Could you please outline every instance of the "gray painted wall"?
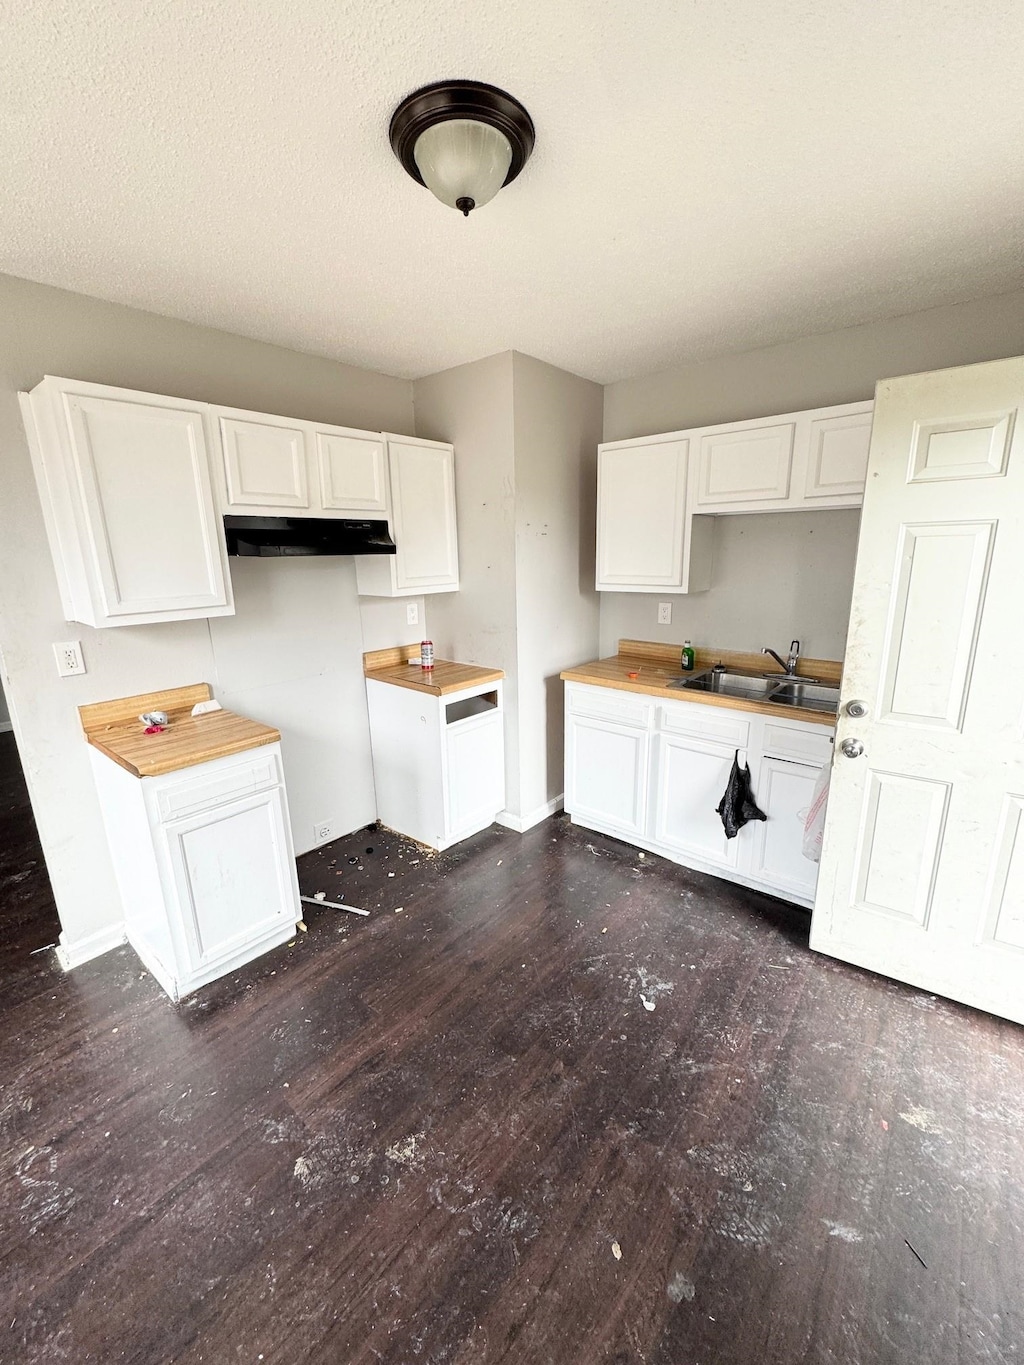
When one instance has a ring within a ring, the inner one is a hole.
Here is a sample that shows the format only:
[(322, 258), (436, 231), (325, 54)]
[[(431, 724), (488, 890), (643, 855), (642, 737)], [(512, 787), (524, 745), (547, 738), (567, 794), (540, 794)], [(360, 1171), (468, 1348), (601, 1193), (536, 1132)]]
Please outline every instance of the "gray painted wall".
[[(830, 333), (743, 354), (725, 356), (606, 386), (603, 439), (614, 440), (871, 398), (880, 378), (955, 366), (1024, 353), (1024, 292), (1016, 292)], [(857, 513), (820, 512), (718, 518), (712, 589), (699, 595), (601, 593), (601, 654), (613, 653), (619, 638), (656, 639), (676, 643), (687, 637), (706, 647), (748, 649), (800, 637), (808, 654), (840, 659), (844, 650), (854, 567)], [(673, 625), (657, 626), (657, 600), (673, 601)]]
[(562, 724), (560, 670), (597, 653), (599, 609), (593, 583), (596, 459), (602, 415), (602, 391), (597, 385), (521, 354), (508, 352), (415, 382), (416, 434), (455, 443), (461, 591), (430, 598), (430, 630), (439, 654), (505, 670), (506, 810), (514, 819), (531, 819), (562, 790)]
[(2, 678), (0, 678), (0, 730), (5, 730), (10, 728), (10, 716), (9, 709), (7, 705), (6, 698), (3, 688)]
[[(413, 431), (412, 384), (328, 361), (0, 275), (0, 534), (4, 570), (0, 577), (0, 645), (21, 755), (64, 930), (62, 942), (74, 945), (120, 920), (121, 912), (76, 709), (79, 704), (207, 680), (225, 704), (281, 729), (297, 848), (310, 847), (314, 820), (336, 818), (341, 832), (356, 828), (375, 814), (361, 657), (364, 644), (352, 559), (233, 563), (237, 615), (233, 618), (98, 630), (64, 622), (16, 397), (46, 373), (375, 430)], [(405, 639), (405, 602), (374, 606), (372, 647)], [(50, 644), (80, 638), (89, 673), (80, 678), (58, 679)]]

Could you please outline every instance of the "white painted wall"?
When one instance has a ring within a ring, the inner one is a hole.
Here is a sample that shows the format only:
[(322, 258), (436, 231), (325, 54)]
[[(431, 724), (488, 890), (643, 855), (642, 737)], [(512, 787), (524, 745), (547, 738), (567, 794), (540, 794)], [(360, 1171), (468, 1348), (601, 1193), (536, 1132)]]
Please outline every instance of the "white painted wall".
[(440, 656), (501, 667), (505, 671), (506, 813), (514, 821), (531, 822), (562, 789), (561, 668), (594, 656), (598, 642), (598, 605), (592, 583), (597, 447), (603, 402), (600, 386), (511, 351), (415, 382), (416, 434), (455, 443), (461, 593), (432, 596), (429, 603), (430, 633)]
[(597, 653), (600, 603), (594, 584), (594, 549), (596, 514), (596, 451), (601, 432), (603, 397), (601, 386), (517, 352), (513, 358), (513, 405), (514, 417), (517, 634), (519, 726), (519, 788), (509, 809), (528, 824), (563, 791), (563, 687), (558, 674), (565, 668), (592, 659)]
[[(210, 681), (223, 701), (281, 728), (297, 849), (309, 848), (313, 820), (334, 815), (346, 831), (373, 818), (375, 810), (361, 669), (362, 628), (351, 560), (232, 562), (238, 611), (235, 618), (100, 630), (64, 623), (16, 397), (47, 373), (370, 429), (412, 432), (411, 383), (0, 275), (0, 535), (5, 569), (0, 578), (0, 644), (16, 733), (63, 928), (62, 943), (73, 950), (120, 920), (119, 902), (76, 710), (79, 704), (200, 681)], [(373, 647), (406, 639), (405, 603), (375, 604), (371, 618)], [(57, 679), (50, 643), (80, 638), (89, 672), (82, 678)]]
[[(891, 319), (746, 353), (722, 357), (608, 385), (604, 392), (604, 441), (620, 439), (871, 398), (880, 378), (960, 365), (1024, 353), (1024, 291)], [(687, 638), (710, 647), (748, 649), (800, 637), (808, 656), (842, 658), (852, 589), (857, 513), (816, 512), (810, 513), (718, 518), (712, 589), (694, 595), (601, 594), (601, 654), (612, 653), (619, 638), (657, 639), (675, 643)], [(669, 628), (656, 625), (657, 600), (673, 601), (673, 622)]]

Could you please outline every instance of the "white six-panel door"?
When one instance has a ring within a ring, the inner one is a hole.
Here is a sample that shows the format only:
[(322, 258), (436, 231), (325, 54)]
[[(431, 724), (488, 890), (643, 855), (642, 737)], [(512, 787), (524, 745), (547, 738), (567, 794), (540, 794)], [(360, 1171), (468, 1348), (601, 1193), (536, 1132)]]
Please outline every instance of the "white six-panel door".
[[(1024, 1023), (1024, 637), (1021, 602), (1024, 579), (1024, 358), (884, 381), (878, 387), (826, 829), (811, 935), (813, 948)], [(866, 703), (867, 715), (857, 720), (845, 708), (856, 699)]]

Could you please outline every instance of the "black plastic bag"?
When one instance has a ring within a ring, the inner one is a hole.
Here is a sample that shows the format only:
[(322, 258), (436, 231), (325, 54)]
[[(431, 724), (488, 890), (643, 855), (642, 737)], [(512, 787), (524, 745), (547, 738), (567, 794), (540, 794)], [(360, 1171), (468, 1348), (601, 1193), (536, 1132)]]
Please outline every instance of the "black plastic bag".
[(740, 751), (736, 750), (726, 789), (716, 811), (720, 815), (727, 838), (734, 838), (741, 827), (751, 820), (767, 821), (767, 817), (756, 804), (751, 789), (750, 769), (748, 765), (740, 767), (738, 757)]

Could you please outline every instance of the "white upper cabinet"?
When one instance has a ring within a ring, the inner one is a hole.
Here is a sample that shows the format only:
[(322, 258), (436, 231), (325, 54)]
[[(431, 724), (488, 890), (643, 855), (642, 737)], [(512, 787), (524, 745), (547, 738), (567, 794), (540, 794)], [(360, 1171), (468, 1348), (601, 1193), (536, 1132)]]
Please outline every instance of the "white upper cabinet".
[(697, 505), (702, 508), (720, 507), (738, 503), (783, 501), (789, 496), (796, 426), (793, 421), (760, 424), (714, 431), (702, 436), (700, 443), (700, 467)]
[(300, 515), (341, 518), (385, 517), (387, 513), (387, 488), (384, 439), (380, 434), (224, 408), (214, 408), (221, 449), (223, 476), (223, 503), (226, 511), (242, 515), (281, 515), (293, 511)]
[(859, 506), (864, 492), (872, 421), (872, 405), (853, 405), (861, 409), (829, 417), (813, 417), (810, 422), (808, 458), (804, 486), (804, 499), (817, 501), (826, 499), (849, 498)]
[(454, 448), (449, 444), (391, 435), (386, 438), (392, 531), (397, 547), (397, 555), (356, 558), (358, 593), (377, 596), (416, 595), (457, 590), (459, 586), (454, 475)]
[(795, 510), (826, 507), (856, 508), (862, 504), (873, 404), (866, 401), (717, 426), (686, 433), (700, 451), (695, 510), (710, 514)]
[(691, 443), (687, 438), (655, 438), (601, 445), (598, 455), (597, 589), (619, 591), (700, 591), (710, 584), (710, 539), (706, 533), (712, 523), (693, 518), (688, 495)]
[(313, 433), (321, 512), (325, 515), (340, 511), (387, 516), (387, 476), (385, 443), (382, 436), (339, 427), (316, 426)]
[(233, 614), (223, 537), (211, 480), (209, 432), (204, 404), (50, 377), (20, 398), (66, 619), (98, 627), (149, 623)]
[(225, 477), (226, 505), (232, 509), (245, 509), (250, 513), (286, 509), (310, 510), (305, 431), (300, 424), (264, 416), (228, 416), (221, 413), (218, 418)]

